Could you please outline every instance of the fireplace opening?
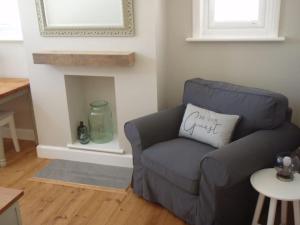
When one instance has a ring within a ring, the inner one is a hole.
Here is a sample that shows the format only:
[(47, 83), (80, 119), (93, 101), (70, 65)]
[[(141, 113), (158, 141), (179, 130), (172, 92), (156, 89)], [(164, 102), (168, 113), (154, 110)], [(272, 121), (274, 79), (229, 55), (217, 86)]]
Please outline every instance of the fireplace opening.
[[(71, 136), (68, 145), (69, 148), (74, 149), (92, 151), (106, 152), (110, 153), (123, 154), (124, 152), (119, 145), (117, 125), (117, 112), (115, 92), (115, 82), (114, 77), (92, 76), (65, 75), (65, 80), (67, 100), (69, 117), (70, 122)], [(78, 139), (77, 128), (82, 120), (87, 127), (90, 110), (90, 103), (97, 101), (107, 101), (110, 109), (112, 113), (113, 140), (108, 142), (109, 143), (98, 144), (91, 141), (87, 144), (81, 144)]]

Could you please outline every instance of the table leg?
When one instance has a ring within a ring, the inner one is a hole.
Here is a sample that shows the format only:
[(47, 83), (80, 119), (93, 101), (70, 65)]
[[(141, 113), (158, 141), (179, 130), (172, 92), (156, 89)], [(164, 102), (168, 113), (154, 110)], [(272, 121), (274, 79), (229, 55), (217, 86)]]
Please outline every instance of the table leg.
[(15, 208), (17, 216), (18, 224), (18, 225), (22, 225), (23, 224), (22, 221), (21, 215), (19, 202), (16, 203), (16, 208)]
[(31, 115), (34, 129), (35, 141), (36, 144), (38, 144), (38, 137), (36, 123), (34, 112), (33, 100), (32, 99), (31, 91), (29, 88), (28, 92), (29, 102), (30, 100)]
[(272, 198), (270, 200), (269, 212), (268, 215), (268, 220), (267, 225), (274, 225), (276, 212), (277, 202), (277, 200)]
[(259, 220), (263, 206), (264, 201), (265, 197), (264, 195), (260, 194), (258, 198), (258, 199), (254, 215), (252, 223), (252, 225), (256, 225), (259, 224)]
[(286, 201), (282, 201), (281, 204), (281, 225), (287, 225), (287, 212), (288, 202)]
[(3, 167), (7, 166), (6, 165), (6, 161), (3, 142), (2, 136), (1, 134), (2, 134), (0, 130), (0, 168)]
[(300, 225), (300, 201), (295, 201), (293, 202), (294, 216), (294, 224), (296, 225)]

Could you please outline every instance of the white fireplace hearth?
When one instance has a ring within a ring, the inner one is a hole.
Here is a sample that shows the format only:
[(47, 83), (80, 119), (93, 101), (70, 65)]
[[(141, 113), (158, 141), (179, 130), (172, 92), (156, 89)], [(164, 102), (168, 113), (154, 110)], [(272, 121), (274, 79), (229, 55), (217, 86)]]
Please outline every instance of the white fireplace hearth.
[(82, 144), (77, 140), (71, 144), (68, 144), (67, 147), (71, 149), (80, 150), (92, 151), (97, 152), (103, 152), (115, 154), (123, 154), (126, 152), (120, 146), (118, 137), (119, 136), (115, 135), (113, 140), (110, 142), (103, 144), (98, 144), (91, 142), (90, 142), (87, 144)]

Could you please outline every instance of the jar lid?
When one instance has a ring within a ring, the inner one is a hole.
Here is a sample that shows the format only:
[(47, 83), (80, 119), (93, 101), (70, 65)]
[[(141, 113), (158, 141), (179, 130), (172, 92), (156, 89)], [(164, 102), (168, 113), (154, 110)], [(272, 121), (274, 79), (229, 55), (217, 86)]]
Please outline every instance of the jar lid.
[(96, 108), (104, 107), (104, 106), (108, 105), (108, 102), (104, 100), (97, 100), (99, 101), (95, 101), (91, 103), (90, 104), (91, 107)]

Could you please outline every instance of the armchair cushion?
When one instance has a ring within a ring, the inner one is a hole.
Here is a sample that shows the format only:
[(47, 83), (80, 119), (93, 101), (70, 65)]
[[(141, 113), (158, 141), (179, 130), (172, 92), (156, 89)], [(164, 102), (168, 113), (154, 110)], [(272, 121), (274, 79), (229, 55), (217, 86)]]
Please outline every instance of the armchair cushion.
[(240, 118), (238, 115), (232, 115), (222, 114), (218, 113), (195, 106), (189, 103), (186, 108), (186, 109), (180, 129), (179, 136), (188, 138), (208, 144), (214, 147), (218, 148), (222, 147), (230, 142), (233, 133), (237, 123)]
[(234, 139), (238, 139), (258, 130), (277, 128), (287, 120), (288, 104), (288, 99), (283, 95), (264, 90), (236, 85), (224, 82), (211, 81), (200, 79), (194, 79), (186, 82), (185, 85), (183, 101), (186, 104), (190, 103), (200, 107), (220, 113), (236, 115), (240, 115), (242, 118), (237, 127), (235, 132)]
[(177, 138), (172, 140), (167, 141), (156, 144), (143, 151), (141, 159), (143, 166), (159, 175), (173, 184), (191, 194), (196, 195), (199, 193), (200, 168), (200, 164), (201, 160), (207, 153), (215, 150), (216, 149), (208, 145), (204, 144), (191, 140), (183, 138)]

